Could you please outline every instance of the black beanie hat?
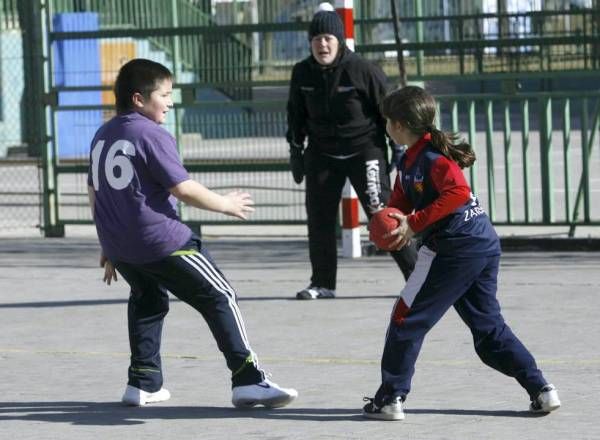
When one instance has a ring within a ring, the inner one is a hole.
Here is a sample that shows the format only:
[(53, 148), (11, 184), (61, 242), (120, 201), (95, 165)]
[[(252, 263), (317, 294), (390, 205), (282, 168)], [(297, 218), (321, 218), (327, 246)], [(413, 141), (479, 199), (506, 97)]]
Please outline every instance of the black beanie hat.
[(309, 41), (315, 36), (321, 34), (331, 34), (335, 36), (342, 45), (345, 41), (344, 34), (344, 28), (341, 20), (338, 14), (332, 11), (319, 11), (314, 16), (310, 24), (308, 35)]

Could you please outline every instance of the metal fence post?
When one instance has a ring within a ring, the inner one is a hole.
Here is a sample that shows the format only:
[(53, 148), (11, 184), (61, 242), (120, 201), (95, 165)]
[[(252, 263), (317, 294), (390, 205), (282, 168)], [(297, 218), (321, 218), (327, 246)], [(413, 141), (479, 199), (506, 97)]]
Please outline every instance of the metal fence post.
[(485, 102), (486, 122), (486, 157), (487, 173), (488, 195), (488, 205), (487, 210), (491, 221), (495, 221), (496, 217), (495, 179), (494, 160), (493, 137), (493, 124), (494, 120), (493, 115), (493, 101), (491, 100)]
[(524, 99), (522, 103), (522, 144), (523, 178), (523, 187), (524, 193), (523, 200), (524, 218), (526, 223), (530, 222), (531, 215), (530, 186), (529, 188), (530, 178), (529, 147), (530, 145), (529, 138), (530, 134), (529, 127), (529, 103), (528, 99)]
[[(424, 54), (422, 50), (418, 50), (417, 53), (417, 76), (423, 76), (423, 68), (424, 62), (423, 58)], [(416, 22), (416, 42), (421, 44), (424, 40), (423, 33), (423, 21), (420, 20)], [(423, 9), (422, 0), (415, 0), (415, 17), (420, 18), (423, 16)]]
[(510, 100), (507, 99), (504, 104), (504, 162), (505, 178), (506, 210), (507, 222), (509, 223), (513, 223), (512, 200), (513, 185), (512, 178), (512, 153), (511, 132), (510, 109)]
[(570, 167), (570, 155), (571, 133), (571, 121), (570, 98), (565, 98), (563, 102), (563, 155), (564, 169), (563, 173), (564, 177), (565, 203), (565, 220), (570, 223), (571, 222), (570, 215), (570, 175), (569, 171)]
[[(476, 154), (476, 127), (475, 100), (470, 100), (468, 103), (468, 139), (470, 144), (475, 152)], [(477, 161), (473, 166), (469, 168), (470, 185), (473, 193), (477, 195), (478, 193), (478, 182), (476, 168), (477, 170)]]
[(31, 108), (31, 113), (35, 115), (37, 123), (36, 132), (38, 132), (36, 149), (40, 151), (42, 160), (43, 192), (43, 223), (42, 227), (45, 237), (61, 237), (65, 236), (64, 225), (58, 223), (58, 197), (56, 167), (56, 156), (53, 146), (55, 140), (48, 136), (48, 127), (47, 110), (52, 97), (49, 93), (50, 83), (50, 74), (49, 70), (50, 50), (47, 39), (49, 22), (48, 15), (49, 0), (35, 0), (30, 8), (23, 8), (22, 12), (28, 16), (27, 22), (30, 26), (28, 30), (31, 40), (31, 53), (24, 55), (30, 57), (32, 89), (32, 95), (36, 98), (29, 104)]
[(588, 136), (588, 125), (589, 111), (587, 107), (587, 99), (582, 99), (582, 125), (581, 129), (582, 137), (582, 172), (574, 204), (573, 211), (569, 233), (569, 237), (574, 237), (575, 229), (579, 215), (580, 204), (583, 196), (584, 202), (584, 222), (590, 222), (590, 188), (589, 165), (589, 158), (593, 145), (596, 132), (600, 130), (600, 100), (598, 100), (593, 116), (591, 129)]
[(552, 150), (552, 106), (550, 97), (546, 96), (541, 98), (539, 102), (540, 106), (540, 165), (542, 201), (542, 219), (544, 223), (549, 224), (552, 222), (554, 216), (553, 209), (553, 201), (552, 197), (553, 189)]
[[(172, 46), (173, 78), (173, 82), (178, 83), (180, 80), (182, 70), (181, 63), (181, 45), (180, 36), (174, 35), (171, 40)], [(181, 134), (180, 111), (176, 106), (173, 107), (175, 127), (174, 134), (176, 140), (177, 148), (180, 156), (183, 162)], [(177, 0), (171, 0), (171, 10), (172, 26), (175, 28), (179, 27), (179, 12)], [(179, 202), (177, 206), (179, 217), (184, 219), (186, 207), (183, 203)], [(173, 96), (173, 99), (181, 101), (181, 89), (174, 89), (177, 96)]]

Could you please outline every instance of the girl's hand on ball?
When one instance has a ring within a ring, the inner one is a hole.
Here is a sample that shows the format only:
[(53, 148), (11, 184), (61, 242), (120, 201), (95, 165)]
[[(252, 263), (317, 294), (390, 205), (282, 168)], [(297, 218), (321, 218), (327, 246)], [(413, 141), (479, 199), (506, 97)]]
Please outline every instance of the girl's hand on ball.
[(407, 220), (407, 217), (403, 215), (394, 213), (390, 213), (389, 216), (395, 218), (400, 222), (397, 228), (384, 235), (384, 238), (390, 238), (395, 236), (396, 238), (390, 243), (389, 247), (394, 250), (399, 250), (408, 244), (414, 235), (414, 231), (410, 227)]
[(405, 226), (404, 227), (404, 233), (402, 239), (398, 245), (397, 250), (402, 249), (402, 248), (410, 243), (412, 238), (415, 234), (415, 233), (410, 226), (408, 222), (407, 217), (404, 217), (401, 221), (401, 225)]

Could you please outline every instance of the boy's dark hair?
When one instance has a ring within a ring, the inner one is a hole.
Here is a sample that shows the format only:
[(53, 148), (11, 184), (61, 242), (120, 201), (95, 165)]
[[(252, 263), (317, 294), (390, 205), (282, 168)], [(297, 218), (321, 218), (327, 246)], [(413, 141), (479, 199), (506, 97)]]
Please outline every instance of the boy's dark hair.
[(114, 87), (117, 113), (123, 113), (132, 109), (132, 98), (135, 93), (140, 93), (144, 98), (148, 99), (151, 93), (158, 88), (158, 83), (164, 80), (172, 78), (172, 74), (168, 68), (161, 64), (147, 59), (137, 58), (129, 61), (120, 68)]
[(434, 98), (423, 89), (416, 86), (408, 86), (389, 93), (384, 99), (381, 105), (382, 116), (392, 121), (398, 121), (405, 125), (416, 135), (421, 136), (426, 133), (431, 133), (431, 144), (445, 156), (455, 162), (462, 168), (470, 167), (475, 161), (475, 153), (470, 144), (460, 139), (458, 134), (450, 132), (444, 132), (436, 128), (434, 123), (437, 106)]

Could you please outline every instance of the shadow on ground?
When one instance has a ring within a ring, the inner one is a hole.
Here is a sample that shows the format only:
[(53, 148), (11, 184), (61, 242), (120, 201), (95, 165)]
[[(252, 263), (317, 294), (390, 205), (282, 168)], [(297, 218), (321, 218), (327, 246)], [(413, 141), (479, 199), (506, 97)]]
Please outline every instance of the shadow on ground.
[[(330, 421), (369, 421), (362, 417), (359, 409), (317, 408), (290, 408), (270, 409), (260, 408), (248, 410), (241, 410), (233, 408), (193, 406), (167, 406), (127, 407), (115, 402), (99, 402), (66, 401), (62, 402), (0, 402), (0, 421), (14, 421), (68, 423), (75, 425), (131, 425), (142, 424), (149, 420), (206, 419), (239, 419), (244, 418), (313, 421), (325, 422)], [(458, 416), (480, 416), (517, 418), (522, 417), (540, 417), (527, 411), (440, 409), (406, 409), (407, 414), (422, 414)]]

